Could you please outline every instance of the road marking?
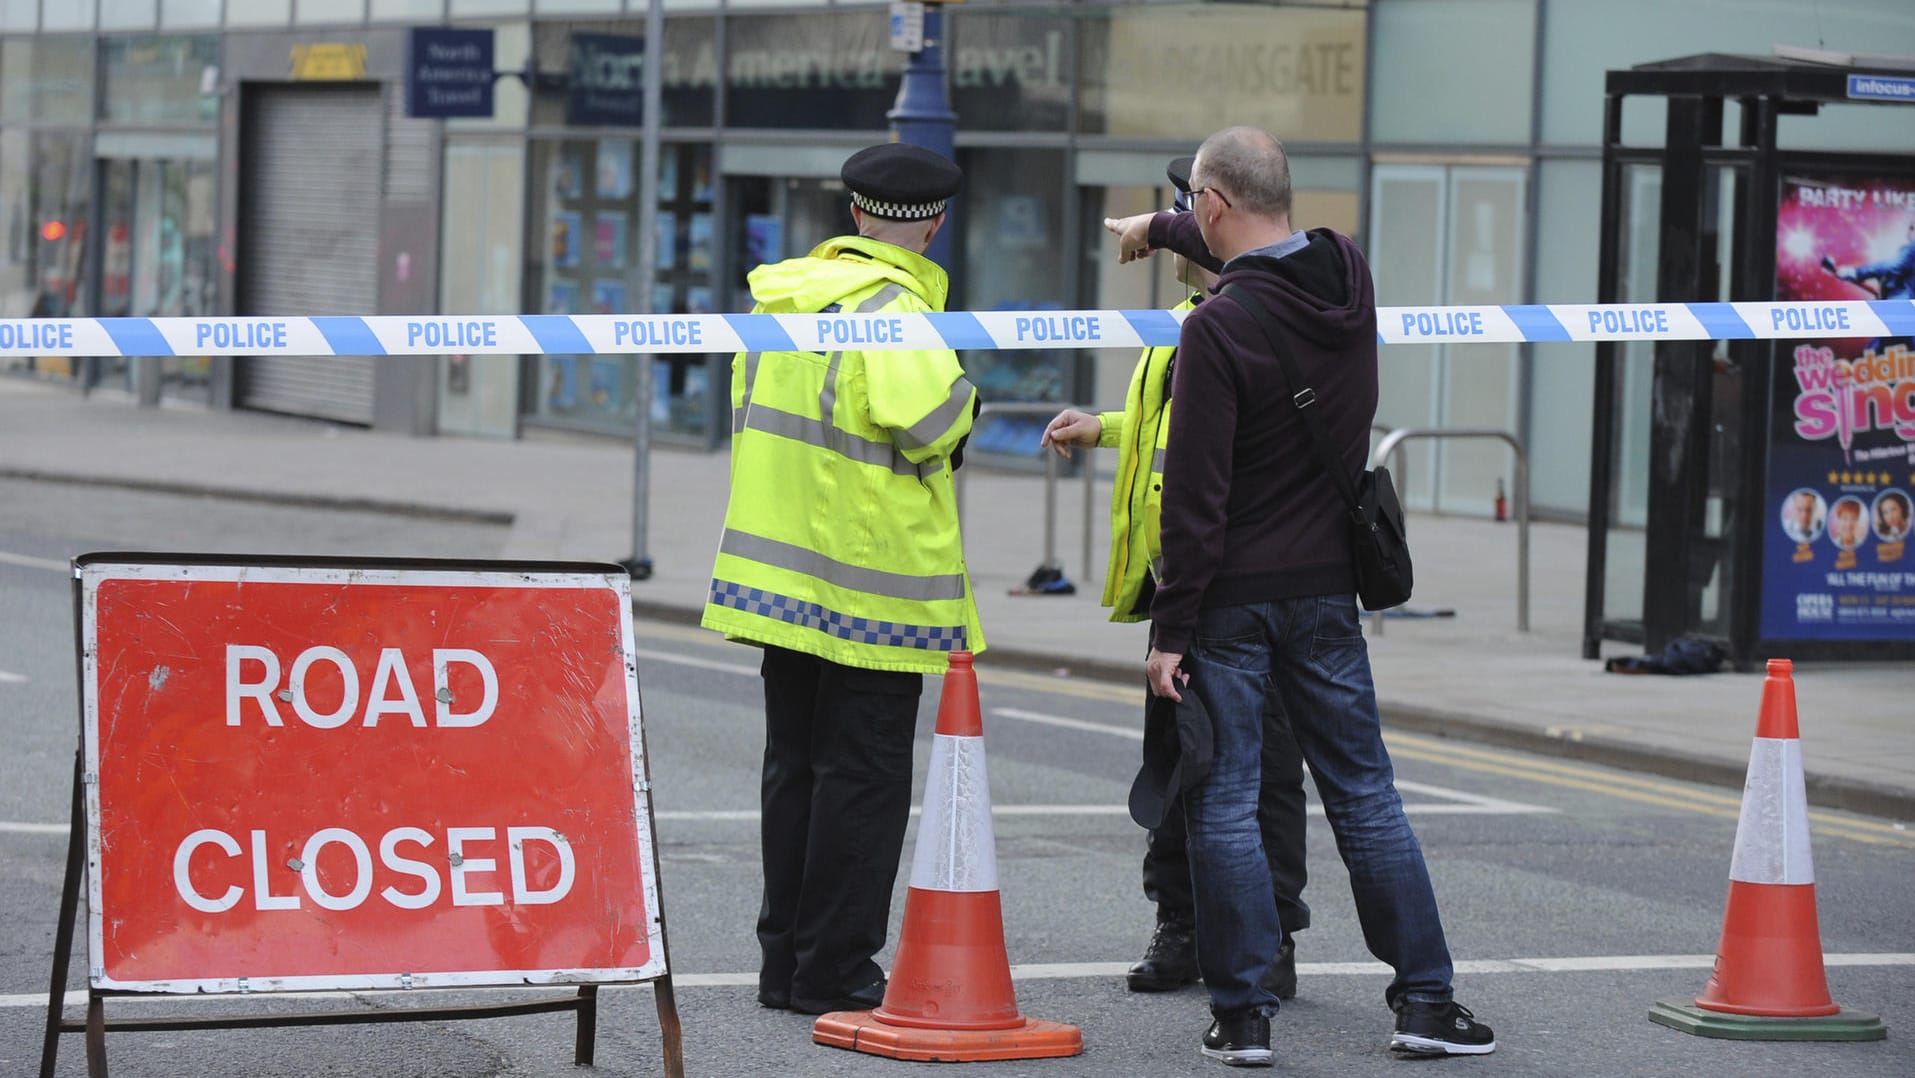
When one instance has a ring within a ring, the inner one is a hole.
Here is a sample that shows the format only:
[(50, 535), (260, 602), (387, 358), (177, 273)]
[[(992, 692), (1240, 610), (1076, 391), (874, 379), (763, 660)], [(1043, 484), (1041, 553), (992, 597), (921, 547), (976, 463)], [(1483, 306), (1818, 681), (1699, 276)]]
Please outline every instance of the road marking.
[[(1569, 974), (1595, 972), (1649, 972), (1711, 968), (1717, 958), (1712, 954), (1564, 957), (1534, 957), (1455, 961), (1455, 973), (1470, 975), (1526, 974)], [(111, 1001), (113, 1008), (147, 1004), (197, 1006), (211, 1003), (256, 1002), (264, 996), (289, 999), (353, 999), (363, 997), (395, 998), (402, 993), (397, 991), (318, 991), (238, 994), (220, 993), (115, 996)], [(1014, 981), (1052, 980), (1118, 977), (1127, 973), (1131, 961), (1061, 963), (1012, 965), (1009, 970)], [(1385, 964), (1370, 960), (1343, 962), (1299, 962), (1298, 976), (1391, 976), (1394, 972)], [(759, 973), (755, 972), (672, 973), (673, 988), (756, 987)], [(1915, 967), (1915, 953), (1851, 953), (1823, 955), (1825, 967)], [(0, 995), (0, 1009), (44, 1009), (49, 1001), (47, 991)], [(478, 994), (523, 993), (530, 990), (520, 986), (434, 990)], [(66, 1006), (86, 1005), (88, 997), (84, 990), (66, 991), (63, 1001)], [(600, 991), (646, 986), (606, 984)]]
[[(1437, 786), (1397, 780), (1397, 790), (1445, 798), (1449, 803), (1427, 804), (1405, 804), (1405, 811), (1421, 814), (1532, 814), (1557, 812), (1554, 808), (1509, 801)], [(992, 707), (988, 711), (994, 716), (1074, 730), (1103, 734), (1140, 742), (1143, 734), (1134, 727), (1105, 724), (1013, 708)], [(1313, 802), (1309, 807), (1310, 813), (1320, 817), (1324, 815), (1321, 805)]]
[(9, 564), (29, 568), (44, 569), (62, 573), (70, 572), (72, 568), (70, 562), (40, 558), (0, 551), (0, 564)]
[[(1392, 756), (1486, 774), (1494, 774), (1565, 789), (1574, 789), (1726, 820), (1740, 819), (1740, 794), (1629, 774), (1618, 770), (1464, 745), (1443, 737), (1388, 731), (1384, 737)], [(987, 668), (978, 670), (979, 684), (1136, 706), (1143, 699), (1142, 689), (1081, 678), (1047, 676), (1019, 671)], [(1915, 849), (1915, 834), (1902, 823), (1858, 818), (1812, 809), (1808, 813), (1814, 834), (1878, 845)], [(1142, 731), (1016, 709), (992, 709), (993, 713), (1059, 727), (1140, 738)], [(642, 656), (665, 662), (754, 676), (757, 668), (661, 652), (640, 652)], [(687, 642), (707, 641), (709, 632), (685, 627), (646, 624), (644, 633)]]
[(28, 682), (28, 677), (24, 675), (10, 672), (4, 670), (0, 670), (0, 684), (23, 684)]
[(70, 825), (66, 823), (52, 824), (0, 821), (0, 833), (42, 834), (61, 835), (67, 834), (70, 829)]

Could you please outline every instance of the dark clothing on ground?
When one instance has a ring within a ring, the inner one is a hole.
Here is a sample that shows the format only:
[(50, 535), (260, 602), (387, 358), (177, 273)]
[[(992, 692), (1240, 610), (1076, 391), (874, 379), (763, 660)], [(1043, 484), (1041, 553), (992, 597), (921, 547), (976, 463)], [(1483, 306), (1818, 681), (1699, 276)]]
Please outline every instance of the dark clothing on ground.
[(756, 931), (763, 951), (760, 992), (779, 998), (837, 999), (877, 981), (883, 973), (872, 957), (885, 945), (892, 896), (909, 815), (914, 735), (923, 679), (919, 674), (853, 668), (776, 646), (766, 646), (761, 667), (766, 699), (766, 741), (761, 792), (764, 898)]
[[(1183, 324), (1171, 395), (1184, 406), (1172, 410), (1162, 516), (1181, 525), (1164, 531), (1164, 575), (1151, 605), (1155, 646), (1163, 652), (1188, 653), (1200, 608), (1354, 592), (1347, 526), (1336, 487), (1318, 463), (1280, 368), (1266, 347), (1244, 347), (1265, 338), (1255, 316), (1233, 301), (1216, 297), (1193, 310)], [(1378, 397), (1375, 300), (1368, 266), (1354, 242), (1327, 229), (1311, 230), (1306, 248), (1281, 259), (1246, 254), (1225, 265), (1217, 290), (1234, 283), (1252, 291), (1291, 330), (1296, 366), (1317, 395), (1316, 404), (1353, 477), (1363, 468)], [(1192, 258), (1207, 254), (1194, 215), (1157, 214), (1150, 226), (1149, 242)]]

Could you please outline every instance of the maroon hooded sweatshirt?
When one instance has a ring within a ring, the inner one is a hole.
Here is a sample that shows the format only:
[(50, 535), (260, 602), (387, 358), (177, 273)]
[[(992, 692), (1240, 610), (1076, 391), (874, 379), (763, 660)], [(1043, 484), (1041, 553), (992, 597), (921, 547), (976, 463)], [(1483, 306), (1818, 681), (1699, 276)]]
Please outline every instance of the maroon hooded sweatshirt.
[[(1189, 313), (1182, 326), (1172, 379), (1172, 413), (1162, 501), (1163, 578), (1150, 604), (1155, 648), (1187, 655), (1202, 609), (1298, 597), (1354, 593), (1348, 512), (1333, 480), (1325, 473), (1297, 408), (1284, 375), (1255, 316), (1232, 299), (1214, 295)], [(1373, 283), (1367, 264), (1353, 241), (1328, 229), (1315, 229), (1304, 248), (1278, 259), (1246, 253), (1224, 265), (1217, 291), (1233, 285), (1252, 291), (1289, 331), (1293, 359), (1353, 480), (1365, 465), (1378, 398), (1377, 326)], [(1150, 224), (1149, 243), (1213, 265), (1193, 214), (1158, 213)]]

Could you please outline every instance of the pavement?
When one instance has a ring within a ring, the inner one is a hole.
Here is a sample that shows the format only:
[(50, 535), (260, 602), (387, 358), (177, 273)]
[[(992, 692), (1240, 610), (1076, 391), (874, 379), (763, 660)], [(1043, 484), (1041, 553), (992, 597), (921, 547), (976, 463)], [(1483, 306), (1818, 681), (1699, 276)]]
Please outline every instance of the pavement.
[[(0, 477), (245, 499), (275, 504), (351, 508), (510, 526), (501, 558), (611, 561), (649, 555), (655, 572), (633, 587), (639, 617), (694, 624), (705, 597), (728, 486), (728, 455), (665, 447), (653, 449), (642, 543), (634, 521), (635, 448), (626, 440), (533, 431), (518, 440), (393, 435), (298, 418), (180, 406), (145, 408), (110, 390), (83, 398), (70, 386), (0, 376)], [(1451, 616), (1391, 617), (1370, 643), (1385, 727), (1530, 750), (1739, 789), (1743, 784), (1761, 698), (1763, 675), (1728, 672), (1686, 677), (1616, 675), (1580, 657), (1586, 530), (1577, 524), (1531, 524), (1530, 630), (1517, 630), (1516, 523), (1413, 514), (1410, 527), (1418, 577), (1411, 612)], [(1110, 624), (1097, 602), (1108, 536), (1109, 481), (1098, 482), (1086, 514), (1083, 482), (1066, 478), (1056, 488), (1055, 550), (1076, 595), (1014, 595), (1046, 557), (1044, 476), (970, 467), (962, 494), (966, 547), (989, 648), (979, 662), (1072, 676), (1136, 681), (1142, 693), (1143, 626)], [(1915, 822), (1915, 663), (1798, 663), (1794, 669), (1808, 800), (1816, 806)], [(1081, 565), (1086, 516), (1091, 530), (1093, 566)], [(1639, 653), (1634, 645), (1606, 644), (1604, 656)]]

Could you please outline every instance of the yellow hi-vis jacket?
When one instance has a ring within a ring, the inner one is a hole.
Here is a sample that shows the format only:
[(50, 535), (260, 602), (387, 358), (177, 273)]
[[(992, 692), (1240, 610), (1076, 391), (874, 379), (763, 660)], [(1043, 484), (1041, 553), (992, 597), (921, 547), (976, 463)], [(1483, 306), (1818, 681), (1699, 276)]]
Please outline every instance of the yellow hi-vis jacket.
[[(1148, 619), (1149, 608), (1137, 609), (1146, 573), (1157, 576), (1161, 560), (1160, 526), (1164, 459), (1170, 420), (1170, 367), (1176, 352), (1175, 345), (1146, 348), (1134, 371), (1123, 412), (1100, 413), (1100, 447), (1116, 447), (1119, 451), (1110, 511), (1111, 544), (1101, 604), (1112, 608), (1111, 622), (1134, 622)], [(1172, 310), (1190, 310), (1196, 305), (1194, 295)]]
[[(982, 652), (985, 644), (963, 556), (950, 456), (971, 429), (976, 392), (951, 350), (742, 352), (733, 359), (731, 485), (724, 527), (702, 624), (733, 639), (786, 648), (865, 669), (943, 674), (951, 651)], [(759, 267), (748, 275), (757, 313), (853, 313), (942, 311), (948, 291), (947, 275), (934, 262), (894, 245), (862, 237), (838, 237), (802, 257)]]

